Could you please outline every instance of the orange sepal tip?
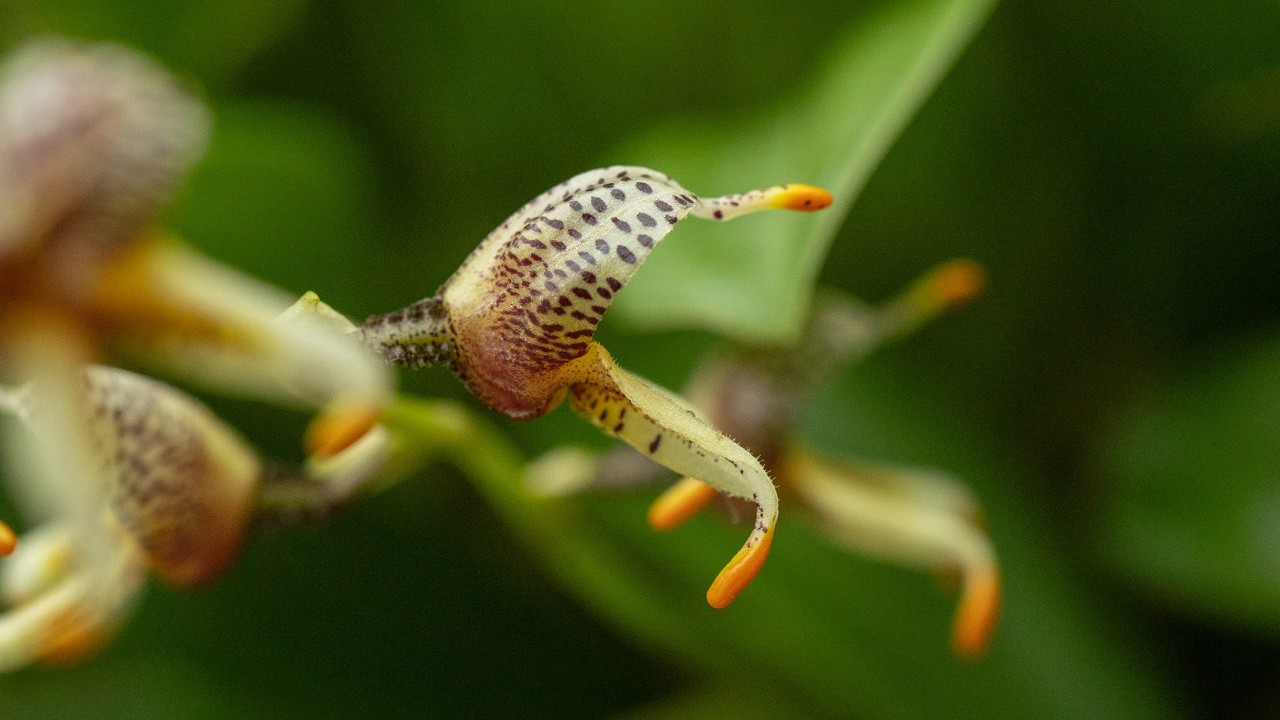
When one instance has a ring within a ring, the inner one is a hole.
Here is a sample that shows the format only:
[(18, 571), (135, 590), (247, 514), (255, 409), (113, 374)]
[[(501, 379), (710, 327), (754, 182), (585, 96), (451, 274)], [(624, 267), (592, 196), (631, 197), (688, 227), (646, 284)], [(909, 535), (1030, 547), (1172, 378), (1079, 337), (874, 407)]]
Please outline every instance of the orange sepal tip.
[(957, 259), (943, 265), (933, 272), (928, 280), (929, 291), (941, 304), (951, 307), (966, 304), (981, 294), (986, 285), (986, 275), (982, 265), (970, 259)]
[(833, 201), (832, 194), (824, 188), (802, 184), (788, 184), (780, 187), (770, 200), (770, 204), (773, 208), (803, 211), (814, 211), (823, 209), (831, 205)]
[(964, 592), (954, 618), (953, 633), (953, 646), (956, 654), (967, 659), (976, 659), (986, 652), (995, 625), (1001, 602), (1001, 588), (998, 574), (993, 571), (965, 579)]
[(663, 531), (670, 530), (680, 525), (696, 514), (716, 497), (717, 489), (699, 480), (685, 477), (663, 492), (651, 506), (648, 513), (648, 522), (654, 530)]
[(365, 435), (380, 419), (382, 412), (381, 405), (370, 401), (337, 402), (327, 408), (308, 427), (305, 439), (305, 446), (309, 455), (316, 458), (325, 459), (340, 453)]
[(15, 550), (17, 543), (17, 537), (14, 531), (6, 524), (0, 520), (0, 557), (9, 555)]
[(772, 524), (758, 542), (751, 546), (740, 549), (734, 557), (721, 571), (708, 590), (706, 595), (708, 603), (714, 608), (721, 609), (729, 605), (738, 595), (755, 577), (763, 566), (769, 552), (775, 528)]
[(67, 666), (86, 659), (100, 650), (104, 645), (111, 634), (109, 628), (91, 622), (71, 611), (68, 611), (55, 620), (52, 630), (40, 652), (40, 657), (43, 661), (58, 666)]

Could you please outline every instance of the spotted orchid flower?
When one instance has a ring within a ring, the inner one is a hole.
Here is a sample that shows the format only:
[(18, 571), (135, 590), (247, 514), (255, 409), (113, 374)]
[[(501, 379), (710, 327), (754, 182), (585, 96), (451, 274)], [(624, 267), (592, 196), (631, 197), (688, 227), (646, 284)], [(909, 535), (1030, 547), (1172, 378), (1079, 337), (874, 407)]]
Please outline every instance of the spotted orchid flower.
[[(155, 227), (160, 212), (202, 151), (209, 123), (202, 105), (154, 62), (123, 48), (50, 39), (25, 46), (0, 67), (0, 383), (23, 389), (8, 391), (6, 406), (27, 418), (30, 435), (6, 426), (2, 436), (11, 492), (36, 526), (30, 548), (0, 523), (0, 554), (18, 552), (0, 565), (12, 587), (9, 612), (0, 617), (0, 667), (33, 657), (62, 655), (93, 644), (84, 639), (112, 625), (136, 587), (139, 566), (150, 565), (180, 583), (204, 580), (224, 564), (240, 535), (239, 505), (252, 485), (255, 463), (217, 424), (188, 402), (139, 379), (112, 380), (86, 368), (105, 359), (128, 358), (214, 389), (302, 403), (320, 408), (305, 440), (313, 458), (338, 456), (368, 434), (391, 397), (391, 379), (384, 366), (334, 325), (310, 313), (277, 319), (291, 303), (286, 295), (206, 259)], [(129, 415), (143, 405), (173, 420), (173, 427), (156, 429), (153, 420)], [(191, 452), (213, 464), (177, 470), (174, 455)], [(152, 489), (147, 499), (121, 500), (137, 482)], [(138, 432), (151, 433), (147, 444), (120, 444)], [(216, 502), (206, 494), (216, 487), (227, 495)], [(182, 484), (196, 480), (213, 484), (203, 489)]]
[[(206, 582), (221, 572), (233, 558), (251, 527), (328, 512), (353, 498), (384, 465), (389, 454), (385, 431), (378, 427), (330, 459), (312, 459), (303, 471), (262, 461), (245, 440), (189, 395), (151, 378), (111, 367), (90, 366), (81, 373), (83, 425), (99, 470), (89, 482), (103, 483), (103, 487), (84, 489), (107, 499), (87, 529), (55, 516), (24, 536), (14, 555), (0, 566), (0, 625), (0, 672), (20, 667), (38, 659), (68, 661), (97, 648), (127, 613), (149, 569), (173, 585), (190, 586)], [(22, 420), (34, 431), (46, 409), (41, 396), (28, 390), (0, 389), (0, 409)], [(26, 442), (35, 455), (60, 452), (61, 437), (36, 434)], [(99, 538), (98, 566), (86, 566), (85, 534)], [(42, 509), (37, 493), (19, 496), (37, 517)]]
[(603, 347), (591, 339), (609, 306), (647, 257), (680, 220), (688, 216), (723, 221), (763, 209), (817, 210), (831, 204), (827, 191), (804, 185), (784, 185), (727, 197), (699, 198), (663, 174), (646, 168), (614, 166), (582, 173), (534, 198), (487, 236), (436, 294), (399, 311), (367, 319), (360, 331), (363, 341), (394, 363), (415, 367), (441, 363), (448, 365), (478, 399), (497, 411), (519, 420), (541, 416), (567, 398), (574, 411), (664, 466), (756, 505), (755, 521), (746, 543), (716, 578), (706, 597), (715, 608), (728, 605), (758, 572), (768, 552), (778, 513), (778, 496), (768, 473), (752, 454), (704, 421), (680, 398), (621, 368)]
[[(994, 626), (1000, 599), (999, 572), (993, 547), (978, 521), (978, 505), (966, 487), (939, 471), (824, 457), (808, 449), (795, 438), (795, 426), (811, 393), (840, 367), (885, 342), (903, 336), (938, 313), (969, 301), (982, 287), (982, 271), (970, 261), (953, 261), (934, 270), (882, 308), (871, 308), (843, 297), (820, 296), (808, 325), (795, 346), (779, 349), (741, 348), (716, 354), (695, 373), (686, 394), (714, 425), (756, 455), (792, 503), (833, 542), (848, 550), (920, 566), (959, 572), (963, 593), (953, 621), (952, 643), (958, 654), (971, 657), (983, 652)], [(593, 486), (628, 485), (655, 478), (661, 469), (633, 453), (612, 452), (599, 455), (565, 447), (550, 453), (529, 466), (528, 480), (536, 491), (560, 495)], [(657, 530), (673, 529), (719, 497), (719, 489), (698, 479), (685, 478), (674, 485), (652, 505), (649, 520)]]

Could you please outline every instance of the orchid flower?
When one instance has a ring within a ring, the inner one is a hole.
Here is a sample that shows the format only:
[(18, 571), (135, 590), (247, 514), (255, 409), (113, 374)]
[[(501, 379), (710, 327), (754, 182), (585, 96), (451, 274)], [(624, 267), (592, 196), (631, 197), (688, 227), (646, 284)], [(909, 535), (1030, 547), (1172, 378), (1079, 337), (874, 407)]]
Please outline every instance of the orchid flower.
[(147, 565), (178, 583), (201, 582), (225, 565), (248, 522), (245, 508), (263, 477), (262, 467), (247, 447), (188, 397), (140, 377), (88, 367), (108, 359), (126, 357), (220, 390), (305, 403), (320, 409), (305, 438), (314, 461), (361, 447), (391, 397), (391, 380), (384, 366), (331, 322), (308, 312), (277, 319), (290, 304), (287, 296), (198, 255), (156, 228), (157, 217), (204, 147), (208, 122), (203, 106), (155, 63), (122, 47), (46, 40), (20, 50), (0, 68), (0, 381), (9, 385), (3, 405), (26, 418), (31, 433), (5, 432), (9, 484), (18, 503), (38, 526), (27, 542), (0, 523), (0, 554), (18, 551), (1, 565), (11, 609), (0, 617), (0, 668), (37, 658), (73, 655), (91, 648), (127, 607)]
[[(833, 542), (849, 550), (910, 564), (959, 571), (963, 594), (953, 622), (953, 646), (960, 655), (975, 656), (986, 647), (999, 608), (1000, 584), (994, 549), (978, 521), (978, 505), (965, 487), (943, 472), (821, 457), (804, 447), (794, 436), (799, 416), (812, 392), (844, 364), (873, 350), (877, 345), (905, 335), (941, 311), (968, 302), (982, 287), (982, 273), (973, 262), (960, 260), (940, 266), (882, 308), (871, 308), (845, 297), (821, 296), (797, 344), (780, 349), (740, 348), (715, 355), (694, 374), (687, 394), (719, 430), (735, 438), (757, 456), (791, 501)], [(534, 489), (545, 494), (562, 494), (592, 486), (627, 485), (653, 478), (659, 468), (630, 452), (598, 455), (563, 447), (530, 464), (527, 476)], [(649, 520), (657, 530), (677, 527), (719, 496), (718, 487), (687, 477), (671, 487), (652, 505)]]
[[(66, 519), (54, 518), (24, 536), (15, 553), (0, 566), (0, 605), (12, 608), (0, 616), (0, 672), (38, 660), (71, 661), (97, 648), (127, 613), (149, 569), (173, 585), (190, 586), (206, 582), (222, 571), (233, 558), (252, 525), (282, 523), (326, 513), (349, 501), (382, 469), (389, 456), (386, 430), (375, 428), (332, 458), (310, 460), (303, 471), (263, 462), (247, 442), (192, 397), (157, 380), (115, 368), (91, 365), (82, 372), (84, 424), (99, 471), (87, 481), (105, 483), (102, 488), (83, 488), (105, 499), (90, 527), (77, 527)], [(0, 407), (35, 429), (45, 409), (41, 398), (26, 390), (0, 389)], [(59, 452), (62, 438), (37, 435), (27, 440), (40, 454)], [(105, 566), (85, 566), (86, 536), (102, 544), (97, 554)]]
[(778, 496), (768, 472), (753, 455), (696, 414), (684, 400), (625, 370), (592, 338), (607, 309), (646, 258), (683, 217), (726, 220), (763, 209), (819, 210), (832, 202), (826, 190), (805, 185), (784, 185), (727, 197), (699, 198), (663, 174), (646, 168), (614, 166), (579, 174), (530, 201), (487, 236), (436, 294), (396, 312), (369, 318), (358, 331), (364, 343), (395, 363), (412, 367), (446, 363), (478, 399), (494, 410), (517, 419), (538, 418), (567, 398), (574, 411), (664, 466), (756, 505), (755, 523), (743, 547), (717, 577), (706, 595), (715, 608), (728, 605), (758, 572), (768, 553), (778, 513)]

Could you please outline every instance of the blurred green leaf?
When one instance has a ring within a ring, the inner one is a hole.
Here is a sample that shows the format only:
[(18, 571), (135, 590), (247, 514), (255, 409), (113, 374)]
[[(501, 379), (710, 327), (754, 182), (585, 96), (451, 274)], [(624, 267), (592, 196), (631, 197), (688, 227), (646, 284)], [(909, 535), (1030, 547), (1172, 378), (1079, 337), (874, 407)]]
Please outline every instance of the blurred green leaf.
[(700, 327), (743, 340), (779, 342), (792, 339), (807, 308), (815, 277), (831, 240), (864, 184), (889, 147), (990, 12), (995, 0), (906, 0), (895, 2), (855, 23), (838, 43), (828, 68), (817, 76), (804, 94), (758, 118), (736, 123), (712, 123), (659, 130), (629, 145), (618, 157), (663, 169), (696, 193), (714, 195), (785, 182), (804, 182), (828, 187), (837, 198), (832, 208), (816, 214), (767, 213), (726, 224), (689, 222), (680, 228), (680, 237), (648, 260), (653, 268), (639, 275), (618, 301), (618, 313), (644, 327)]
[(553, 500), (533, 498), (503, 474), (476, 474), (483, 490), (584, 600), (636, 638), (725, 683), (765, 688), (796, 698), (810, 715), (846, 716), (854, 707), (865, 718), (921, 717), (1156, 718), (1177, 716), (1152, 660), (1107, 624), (1104, 612), (1034, 522), (1034, 511), (1016, 500), (1021, 477), (929, 427), (956, 427), (940, 418), (930, 423), (880, 388), (881, 382), (868, 382), (826, 397), (812, 417), (821, 444), (847, 453), (848, 438), (869, 427), (864, 437), (884, 437), (900, 452), (960, 471), (974, 480), (984, 504), (1007, 581), (1005, 610), (989, 656), (971, 664), (950, 656), (948, 636), (954, 595), (934, 588), (926, 575), (843, 554), (785, 510), (771, 559), (753, 585), (727, 610), (714, 611), (702, 600), (706, 586), (746, 532), (707, 515), (669, 534), (653, 534), (643, 518), (654, 491)]
[(170, 223), (187, 241), (220, 260), (257, 277), (265, 277), (294, 293), (315, 289), (327, 301), (344, 309), (367, 292), (367, 284), (353, 280), (374, 274), (370, 252), (371, 223), (374, 216), (367, 157), (349, 129), (329, 116), (300, 106), (248, 101), (220, 102), (214, 109), (214, 129), (209, 151), (195, 170)]
[(273, 716), (258, 698), (226, 697), (219, 692), (212, 676), (177, 653), (139, 653), (113, 649), (101, 660), (75, 672), (58, 669), (38, 668), (0, 677), (0, 718), (18, 720), (61, 720), (91, 716), (99, 720), (215, 720), (228, 717), (253, 718)]
[(29, 34), (52, 32), (90, 39), (123, 42), (156, 54), (171, 68), (197, 76), (205, 83), (222, 84), (231, 80), (255, 55), (290, 29), (306, 8), (306, 0), (277, 0), (269, 3), (247, 0), (213, 3), (202, 0), (134, 0), (115, 2), (95, 0), (38, 0), (34, 2), (6, 3), (6, 30)]
[(678, 695), (641, 709), (616, 716), (613, 720), (720, 720), (727, 717), (736, 720), (812, 720), (812, 715), (790, 703), (787, 698), (767, 688), (744, 684), (719, 683), (713, 686), (702, 687)]
[(1102, 445), (1100, 462), (1105, 502), (1102, 514), (1102, 548), (1107, 558), (1125, 577), (1166, 599), (1200, 614), (1272, 633), (1280, 632), (1280, 341), (1280, 336), (1239, 350), (1174, 385), (1173, 389), (1126, 409)]

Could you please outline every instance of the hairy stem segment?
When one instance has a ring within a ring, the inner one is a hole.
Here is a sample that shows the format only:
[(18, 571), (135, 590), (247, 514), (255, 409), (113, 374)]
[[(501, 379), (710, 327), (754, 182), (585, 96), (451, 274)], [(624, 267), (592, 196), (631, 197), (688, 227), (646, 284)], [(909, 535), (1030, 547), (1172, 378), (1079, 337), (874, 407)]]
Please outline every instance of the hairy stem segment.
[(378, 352), (389, 362), (415, 369), (437, 364), (443, 364), (453, 367), (458, 358), (458, 349), (451, 323), (443, 302), (439, 297), (431, 297), (417, 302), (401, 310), (368, 318), (356, 332), (365, 346)]
[(593, 342), (586, 355), (574, 364), (576, 378), (568, 390), (571, 408), (606, 432), (626, 442), (659, 463), (682, 475), (698, 478), (717, 491), (757, 504), (756, 520), (746, 542), (734, 559), (723, 569), (707, 593), (707, 601), (716, 608), (726, 607), (757, 574), (767, 556), (778, 514), (778, 497), (772, 481), (757, 459), (690, 411), (686, 404), (659, 387), (620, 368), (604, 348)]

